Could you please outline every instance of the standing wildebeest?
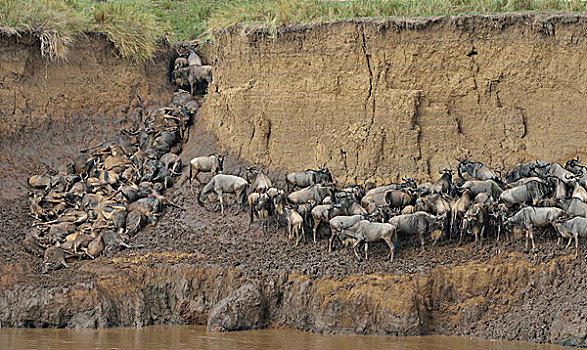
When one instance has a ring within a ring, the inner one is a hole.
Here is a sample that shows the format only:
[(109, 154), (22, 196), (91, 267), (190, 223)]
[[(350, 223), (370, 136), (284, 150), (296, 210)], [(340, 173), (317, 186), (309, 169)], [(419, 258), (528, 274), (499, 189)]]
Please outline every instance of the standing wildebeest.
[(305, 237), (304, 230), (304, 221), (301, 215), (291, 208), (283, 208), (286, 214), (286, 218), (288, 225), (288, 238), (292, 239), (295, 232), (296, 237), (296, 241), (295, 245), (297, 246), (302, 238)]
[(352, 226), (342, 230), (341, 237), (344, 241), (346, 235), (354, 240), (353, 251), (356, 257), (360, 260), (360, 257), (356, 249), (361, 242), (365, 242), (365, 259), (368, 260), (368, 243), (384, 240), (388, 246), (390, 251), (389, 255), (392, 262), (395, 248), (393, 241), (397, 239), (396, 234), (396, 228), (394, 225), (386, 223), (373, 223), (367, 220), (361, 220)]
[(463, 178), (463, 173), (467, 174), (472, 178), (480, 180), (494, 180), (498, 178), (495, 172), (487, 167), (481, 162), (472, 162), (466, 159), (461, 159), (457, 168), (459, 177)]
[(273, 186), (270, 180), (267, 175), (265, 175), (262, 171), (257, 168), (253, 167), (247, 167), (247, 179), (252, 185), (252, 190), (259, 193), (263, 193)]
[(385, 193), (385, 199), (389, 207), (393, 209), (397, 208), (400, 210), (404, 208), (404, 207), (413, 203), (414, 199), (412, 195), (406, 191), (392, 190)]
[(240, 201), (241, 207), (243, 209), (247, 199), (246, 191), (249, 185), (249, 183), (244, 179), (240, 177), (232, 175), (218, 174), (212, 178), (210, 182), (204, 187), (198, 197), (198, 203), (200, 206), (204, 206), (203, 200), (205, 200), (211, 193), (216, 193), (220, 202), (222, 215), (224, 215), (223, 193), (235, 193), (238, 201)]
[(504, 203), (510, 208), (515, 205), (524, 203), (533, 205), (537, 203), (538, 201), (547, 197), (551, 191), (550, 187), (544, 183), (536, 181), (531, 181), (520, 186), (505, 190), (499, 197), (500, 202)]
[(475, 238), (475, 246), (478, 242), (482, 247), (482, 243), (485, 230), (489, 220), (486, 208), (484, 204), (479, 203), (475, 203), (468, 209), (464, 216), (463, 222), (463, 226), (461, 230), (459, 241), (459, 246), (462, 242), (463, 232), (467, 227), (468, 232), (473, 234)]
[(445, 220), (445, 217), (438, 217), (425, 212), (415, 212), (417, 213), (396, 216), (389, 219), (389, 223), (396, 226), (398, 233), (401, 232), (405, 234), (418, 234), (421, 244), (421, 249), (424, 250), (425, 241), (424, 239), (424, 235), (433, 231), (442, 230), (442, 225)]
[(332, 248), (333, 241), (335, 237), (339, 236), (342, 231), (343, 230), (352, 226), (361, 220), (366, 218), (362, 215), (353, 215), (351, 216), (337, 216), (331, 219), (330, 219), (329, 223), (331, 231), (331, 236), (329, 240), (329, 252), (333, 251)]
[[(205, 157), (198, 157), (194, 158), (190, 161), (189, 178), (190, 188), (193, 193), (193, 188), (192, 183), (193, 179), (197, 179), (199, 183), (200, 181), (198, 177), (197, 177), (200, 172), (211, 172), (213, 177), (214, 176), (223, 171), (223, 165), (225, 153), (219, 155), (215, 154)], [(193, 170), (196, 172), (192, 174)]]
[(310, 169), (303, 172), (297, 172), (291, 173), (286, 176), (287, 192), (289, 193), (297, 186), (303, 188), (311, 186), (322, 183), (328, 183), (332, 182), (332, 176), (329, 170), (325, 167), (319, 167), (319, 170), (314, 170)]
[(528, 249), (528, 238), (529, 236), (532, 244), (532, 251), (535, 251), (534, 235), (533, 231), (534, 227), (545, 228), (558, 218), (564, 215), (564, 211), (562, 209), (549, 207), (548, 208), (532, 207), (524, 207), (511, 217), (507, 219), (508, 224), (517, 226), (526, 230), (526, 249)]
[(560, 235), (558, 242), (560, 244), (560, 238), (567, 238), (568, 242), (565, 248), (566, 250), (571, 243), (574, 238), (575, 242), (575, 257), (577, 256), (578, 248), (578, 236), (587, 237), (587, 219), (580, 217), (576, 217), (574, 218), (560, 223), (560, 219), (552, 223), (552, 224)]
[(449, 169), (444, 169), (438, 173), (442, 174), (441, 178), (434, 182), (430, 189), (430, 193), (435, 194), (449, 193), (451, 189), (453, 184), (452, 182), (453, 170)]
[(469, 189), (472, 199), (480, 193), (487, 193), (492, 197), (497, 199), (501, 195), (503, 191), (500, 187), (495, 181), (491, 180), (468, 180), (462, 185), (457, 187), (458, 190), (462, 190)]
[(559, 205), (568, 215), (573, 216), (587, 217), (587, 204), (583, 202), (577, 198), (572, 198), (568, 199), (563, 199), (559, 201)]
[(456, 234), (459, 229), (459, 220), (460, 222), (467, 211), (472, 202), (469, 190), (465, 190), (461, 196), (451, 205), (450, 236), (451, 238), (453, 234)]
[(318, 204), (322, 203), (323, 199), (328, 196), (333, 196), (333, 191), (331, 187), (319, 184), (309, 187), (305, 188), (295, 192), (290, 193), (287, 197), (290, 203), (295, 204), (300, 204), (307, 203), (311, 200), (313, 200)]

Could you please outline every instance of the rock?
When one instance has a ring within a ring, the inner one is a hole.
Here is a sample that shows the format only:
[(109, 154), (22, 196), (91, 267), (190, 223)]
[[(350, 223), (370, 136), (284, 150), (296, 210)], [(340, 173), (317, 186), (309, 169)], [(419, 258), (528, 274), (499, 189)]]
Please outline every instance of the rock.
[(210, 312), (207, 327), (208, 331), (218, 332), (248, 330), (264, 328), (267, 324), (268, 312), (267, 303), (258, 284), (247, 283), (214, 306)]
[(551, 336), (550, 341), (553, 343), (567, 346), (582, 347), (587, 347), (587, 313), (578, 309), (574, 310), (565, 310), (558, 313), (553, 322), (551, 328)]

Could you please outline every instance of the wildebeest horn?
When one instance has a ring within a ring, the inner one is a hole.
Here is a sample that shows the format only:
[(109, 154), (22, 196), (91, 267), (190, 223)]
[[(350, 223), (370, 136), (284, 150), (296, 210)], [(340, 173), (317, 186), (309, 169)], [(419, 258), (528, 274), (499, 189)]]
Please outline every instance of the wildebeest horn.
[(574, 175), (566, 174), (564, 175), (565, 179), (569, 180), (570, 179), (576, 179), (577, 177), (577, 175)]

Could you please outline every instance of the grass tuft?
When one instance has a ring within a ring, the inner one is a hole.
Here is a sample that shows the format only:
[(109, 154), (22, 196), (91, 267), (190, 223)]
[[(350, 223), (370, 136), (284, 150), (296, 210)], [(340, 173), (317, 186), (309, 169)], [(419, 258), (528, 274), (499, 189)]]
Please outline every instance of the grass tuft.
[(121, 3), (107, 3), (103, 4), (95, 5), (92, 12), (92, 25), (91, 29), (105, 34), (118, 50), (122, 57), (136, 61), (143, 61), (152, 57), (156, 47), (156, 43), (157, 39), (163, 36), (165, 28), (159, 24), (154, 16), (147, 12), (141, 11), (137, 6), (131, 6)]

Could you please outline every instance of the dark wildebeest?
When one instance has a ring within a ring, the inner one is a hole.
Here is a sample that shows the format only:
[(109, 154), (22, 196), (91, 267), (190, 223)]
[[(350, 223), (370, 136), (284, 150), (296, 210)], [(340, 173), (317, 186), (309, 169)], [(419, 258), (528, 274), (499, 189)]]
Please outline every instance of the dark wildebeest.
[(223, 193), (235, 193), (237, 198), (237, 202), (240, 202), (241, 208), (243, 210), (247, 200), (246, 191), (250, 184), (244, 179), (240, 177), (232, 175), (218, 174), (212, 178), (210, 182), (204, 187), (198, 197), (198, 202), (200, 206), (204, 206), (203, 200), (213, 193), (216, 193), (221, 206), (221, 212), (224, 216)]
[(487, 167), (481, 162), (472, 162), (466, 159), (461, 159), (457, 168), (458, 173), (459, 177), (464, 178), (462, 173), (465, 173), (472, 178), (480, 180), (494, 180), (498, 179), (498, 178), (495, 172)]
[(463, 222), (463, 226), (461, 230), (459, 241), (459, 246), (462, 242), (463, 232), (466, 228), (469, 233), (474, 235), (475, 239), (475, 246), (479, 241), (479, 245), (483, 246), (482, 245), (485, 229), (489, 221), (487, 210), (484, 204), (479, 203), (475, 203), (468, 209), (464, 216)]
[(192, 183), (195, 178), (199, 183), (200, 181), (197, 175), (201, 172), (211, 172), (213, 177), (215, 176), (223, 171), (223, 164), (226, 153), (224, 153), (219, 155), (213, 154), (209, 156), (205, 156), (193, 158), (190, 162), (189, 177), (190, 188), (193, 193), (193, 188)]
[(46, 249), (44, 255), (43, 265), (42, 272), (46, 273), (52, 270), (56, 270), (62, 267), (68, 268), (68, 266), (65, 260), (65, 254), (63, 249), (59, 247), (55, 246), (51, 246)]
[(356, 257), (360, 260), (360, 257), (356, 249), (360, 243), (365, 242), (365, 259), (368, 260), (368, 243), (373, 242), (377, 242), (381, 240), (385, 241), (389, 248), (389, 252), (390, 260), (393, 261), (395, 247), (394, 242), (397, 238), (396, 233), (396, 228), (394, 225), (386, 223), (374, 223), (367, 220), (361, 220), (352, 226), (342, 230), (340, 236), (343, 241), (348, 238), (351, 238), (354, 242), (353, 247), (353, 251)]
[(557, 219), (565, 214), (562, 209), (549, 207), (548, 208), (530, 207), (524, 207), (515, 214), (507, 219), (508, 225), (513, 225), (522, 228), (526, 230), (526, 249), (528, 249), (528, 238), (529, 236), (532, 244), (532, 251), (535, 251), (534, 235), (533, 231), (534, 227), (545, 228)]
[(420, 241), (422, 250), (424, 250), (425, 240), (424, 241), (425, 234), (435, 231), (441, 231), (446, 218), (442, 216), (438, 217), (425, 212), (415, 212), (417, 213), (396, 216), (389, 219), (389, 223), (396, 226), (398, 233), (401, 232), (405, 234), (418, 234)]
[(587, 237), (587, 219), (582, 217), (576, 217), (559, 223), (560, 219), (552, 223), (555, 228), (560, 235), (558, 242), (560, 245), (560, 238), (567, 238), (568, 242), (565, 248), (566, 250), (571, 243), (574, 238), (575, 242), (575, 257), (577, 256), (578, 250), (578, 236)]
[(548, 162), (540, 160), (529, 162), (524, 162), (516, 164), (504, 177), (504, 180), (509, 183), (519, 180), (523, 178), (531, 177), (533, 169), (538, 166), (544, 166), (549, 164)]
[(449, 169), (444, 169), (438, 173), (442, 174), (441, 178), (434, 182), (430, 189), (430, 193), (437, 194), (450, 193), (453, 184), (452, 182), (453, 170)]

